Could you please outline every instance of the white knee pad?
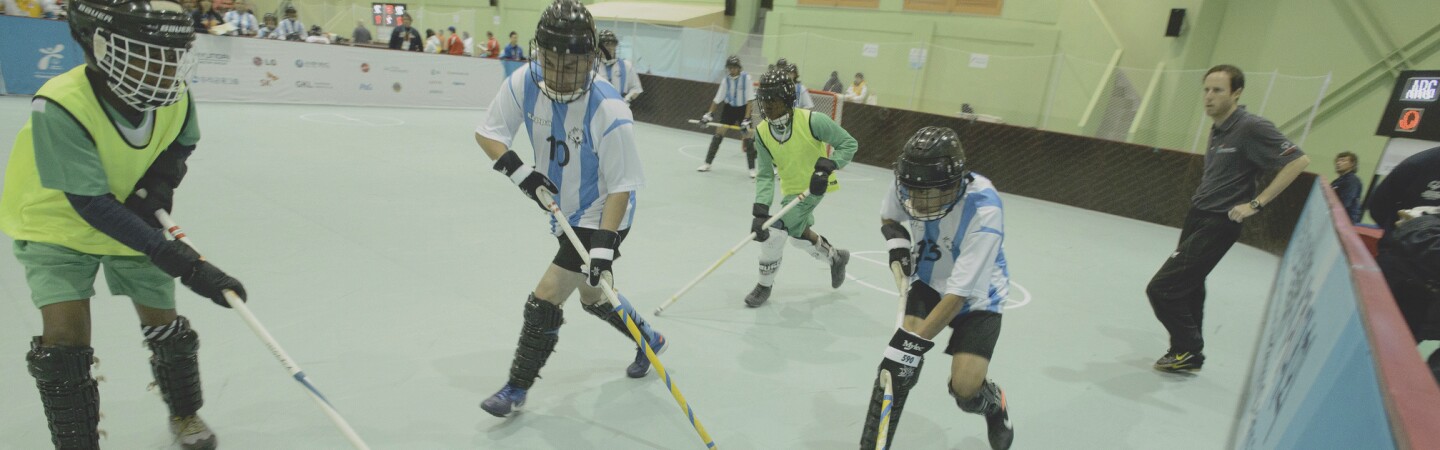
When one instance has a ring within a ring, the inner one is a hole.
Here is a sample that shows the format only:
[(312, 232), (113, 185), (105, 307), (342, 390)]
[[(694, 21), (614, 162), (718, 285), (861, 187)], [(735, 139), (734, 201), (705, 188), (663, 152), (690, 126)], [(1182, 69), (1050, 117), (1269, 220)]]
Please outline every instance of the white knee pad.
[(828, 261), (832, 257), (833, 249), (823, 237), (819, 237), (820, 241), (819, 246), (803, 238), (795, 238), (791, 240), (792, 244), (796, 247), (805, 251), (813, 257), (821, 261)]

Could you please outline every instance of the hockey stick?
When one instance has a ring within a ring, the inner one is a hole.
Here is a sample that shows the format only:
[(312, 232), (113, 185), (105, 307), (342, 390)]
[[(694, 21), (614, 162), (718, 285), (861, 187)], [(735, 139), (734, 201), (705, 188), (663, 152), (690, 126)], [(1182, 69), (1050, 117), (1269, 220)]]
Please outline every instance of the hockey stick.
[[(718, 260), (698, 276), (674, 294), (665, 302), (655, 310), (654, 314), (658, 316), (666, 309), (673, 304), (683, 295), (714, 271), (732, 256), (756, 237), (756, 233), (752, 231), (744, 239), (729, 250)], [(768, 228), (792, 209), (808, 196), (808, 192), (803, 192), (788, 203), (778, 212), (763, 224), (763, 228)]]
[(704, 122), (695, 119), (691, 119), (687, 121), (693, 124), (697, 124), (706, 127), (712, 127), (721, 128), (739, 131), (743, 130), (741, 126), (726, 124), (718, 122)]
[[(224, 294), (228, 304), (237, 312), (249, 327), (261, 340), (297, 382), (304, 386), (311, 398), (340, 430), (356, 449), (369, 450), (368, 446), (356, 433), (347, 422), (315, 387), (301, 369), (252, 314), (242, 299), (232, 291), (226, 290)], [(176, 240), (182, 241), (198, 252), (198, 249), (179, 226), (172, 220), (168, 213), (162, 209), (155, 212), (155, 216), (169, 234)], [(135, 194), (144, 197), (143, 189)]]
[[(709, 435), (680, 391), (654, 351), (638, 329), (634, 318), (625, 312), (618, 297), (609, 281), (603, 278), (599, 282), (608, 304), (622, 317), (631, 336), (642, 349), (680, 407), (707, 448), (718, 449), (717, 445)], [(585, 246), (578, 237), (565, 216), (548, 191), (537, 189), (537, 194), (542, 202), (548, 205), (551, 215), (566, 236), (586, 266), (592, 263)]]
[[(891, 375), (888, 370), (882, 369), (879, 375), (879, 381), (884, 391), (881, 408), (881, 413), (878, 426), (876, 446), (877, 450), (885, 450), (888, 441), (890, 414), (893, 408), (894, 396)], [(907, 277), (904, 273), (899, 262), (892, 262), (890, 267), (896, 283), (899, 294), (899, 304), (896, 322), (897, 329), (903, 326), (907, 296)]]

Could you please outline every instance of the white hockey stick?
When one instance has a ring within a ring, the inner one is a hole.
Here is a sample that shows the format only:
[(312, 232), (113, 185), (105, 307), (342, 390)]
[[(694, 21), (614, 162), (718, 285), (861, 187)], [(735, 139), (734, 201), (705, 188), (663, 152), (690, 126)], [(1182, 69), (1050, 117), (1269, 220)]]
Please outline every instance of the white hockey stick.
[[(752, 231), (740, 242), (730, 249), (718, 260), (698, 276), (674, 294), (665, 302), (655, 310), (654, 314), (658, 316), (666, 309), (673, 304), (683, 295), (718, 268), (722, 264), (756, 237), (756, 233)], [(774, 223), (795, 207), (803, 200), (809, 196), (808, 192), (803, 192), (783, 207), (780, 211), (773, 215), (764, 223), (762, 228), (768, 228)]]
[(718, 122), (703, 122), (699, 120), (693, 119), (688, 120), (689, 123), (701, 125), (707, 127), (712, 127), (729, 129), (738, 131), (744, 129), (741, 127), (736, 125), (732, 125)]
[[(609, 305), (621, 315), (632, 338), (638, 346), (643, 349), (648, 359), (666, 385), (678, 405), (686, 415), (692, 426), (708, 449), (714, 450), (719, 448), (699, 420), (683, 395), (649, 343), (644, 339), (633, 318), (621, 308), (622, 304), (609, 281), (601, 277), (600, 286)], [(552, 216), (586, 266), (592, 263), (586, 247), (578, 237), (548, 190), (538, 189), (536, 193), (542, 203), (546, 204)]]
[[(296, 381), (304, 387), (311, 398), (341, 431), (353, 447), (362, 450), (369, 450), (368, 446), (356, 433), (348, 423), (313, 385), (301, 369), (274, 339), (250, 311), (243, 300), (234, 291), (226, 290), (224, 295), (230, 307), (240, 315), (242, 319), (280, 362)], [(155, 216), (169, 234), (176, 240), (182, 241), (198, 252), (194, 244), (164, 210), (155, 211)], [(143, 190), (135, 194), (144, 197)]]

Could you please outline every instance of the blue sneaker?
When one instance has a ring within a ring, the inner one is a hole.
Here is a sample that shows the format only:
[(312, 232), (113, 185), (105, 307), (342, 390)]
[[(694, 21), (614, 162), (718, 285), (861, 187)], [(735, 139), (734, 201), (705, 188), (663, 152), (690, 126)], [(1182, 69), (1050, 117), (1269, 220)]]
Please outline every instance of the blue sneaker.
[[(635, 360), (627, 369), (627, 376), (631, 378), (641, 378), (646, 376), (651, 370), (651, 364), (645, 353), (643, 348), (637, 347), (637, 355)], [(656, 355), (662, 354), (668, 347), (665, 337), (659, 331), (654, 332), (655, 337), (650, 343), (652, 348)]]
[(480, 407), (488, 413), (497, 417), (506, 417), (513, 411), (522, 406), (525, 402), (528, 390), (515, 387), (507, 383), (502, 389), (481, 403)]

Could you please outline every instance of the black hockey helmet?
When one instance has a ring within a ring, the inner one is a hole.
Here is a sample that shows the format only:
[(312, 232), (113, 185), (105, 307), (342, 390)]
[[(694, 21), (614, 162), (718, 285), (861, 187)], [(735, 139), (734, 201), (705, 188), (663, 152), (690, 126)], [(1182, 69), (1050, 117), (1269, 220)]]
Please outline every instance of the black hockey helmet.
[(756, 91), (756, 98), (759, 102), (762, 116), (771, 121), (774, 125), (783, 126), (788, 125), (788, 117), (796, 100), (796, 91), (794, 83), (784, 74), (780, 70), (766, 72), (760, 78), (759, 85)]
[(940, 219), (950, 212), (963, 196), (971, 177), (966, 165), (966, 158), (957, 133), (950, 128), (930, 126), (918, 130), (904, 146), (894, 166), (899, 200), (909, 214), (917, 220), (927, 221)]
[(157, 0), (74, 0), (66, 6), (72, 37), (81, 45), (90, 68), (105, 76), (109, 89), (128, 105), (142, 111), (151, 110), (176, 103), (187, 88), (185, 81), (196, 62), (189, 52), (195, 39), (192, 19), (177, 2)]
[(532, 51), (542, 71), (531, 71), (532, 82), (538, 85), (546, 96), (557, 102), (568, 103), (585, 95), (590, 88), (597, 41), (597, 35), (592, 14), (577, 0), (557, 0), (542, 12), (532, 44)]
[(726, 68), (742, 68), (740, 57), (732, 55), (727, 58), (725, 65)]
[(606, 64), (612, 64), (616, 61), (616, 56), (607, 48), (607, 44), (612, 44), (618, 47), (619, 42), (617, 37), (612, 30), (600, 30), (598, 34), (598, 41), (601, 58)]

